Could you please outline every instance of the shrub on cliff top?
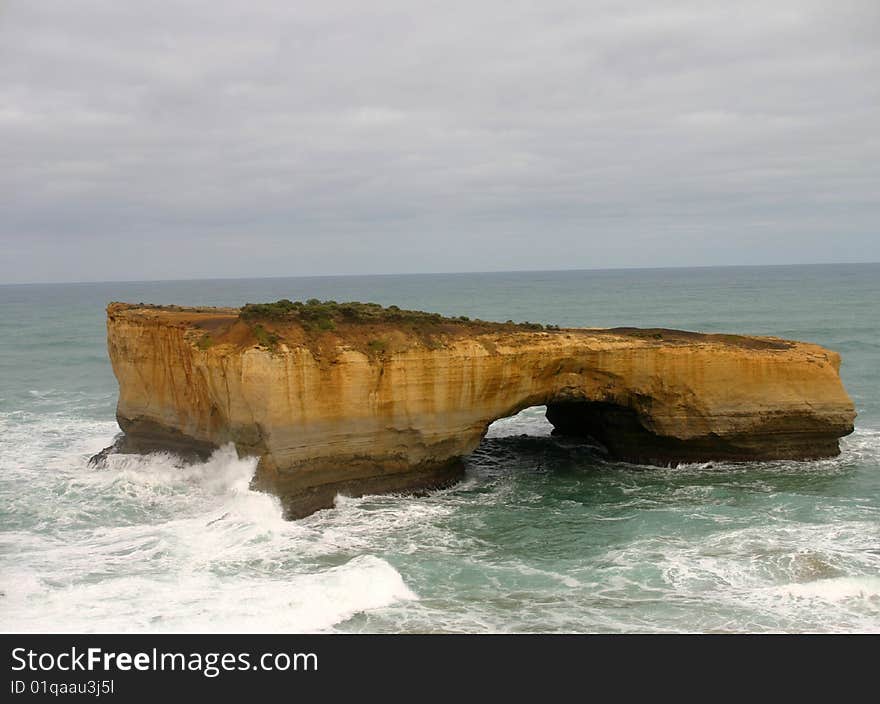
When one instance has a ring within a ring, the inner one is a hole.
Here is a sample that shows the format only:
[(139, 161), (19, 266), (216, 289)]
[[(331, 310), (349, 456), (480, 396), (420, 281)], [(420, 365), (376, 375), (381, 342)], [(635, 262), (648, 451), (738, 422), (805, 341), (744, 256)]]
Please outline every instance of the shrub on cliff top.
[(254, 334), (259, 344), (270, 349), (275, 349), (282, 338), (277, 333), (266, 330), (262, 325), (258, 324), (253, 327)]
[(378, 339), (371, 339), (367, 344), (368, 349), (373, 353), (380, 355), (386, 351), (388, 346), (386, 341)]
[[(470, 319), (466, 316), (445, 317), (437, 313), (402, 309), (396, 306), (384, 307), (377, 303), (322, 301), (313, 298), (303, 302), (282, 299), (273, 303), (248, 303), (239, 310), (241, 319), (249, 322), (264, 321), (287, 321), (299, 323), (307, 330), (333, 331), (339, 323), (383, 323), (410, 324), (418, 327), (446, 324), (500, 328), (515, 328), (529, 330), (545, 330), (543, 324), (527, 322), (518, 324), (511, 321), (499, 323)], [(559, 329), (549, 325), (547, 329)]]

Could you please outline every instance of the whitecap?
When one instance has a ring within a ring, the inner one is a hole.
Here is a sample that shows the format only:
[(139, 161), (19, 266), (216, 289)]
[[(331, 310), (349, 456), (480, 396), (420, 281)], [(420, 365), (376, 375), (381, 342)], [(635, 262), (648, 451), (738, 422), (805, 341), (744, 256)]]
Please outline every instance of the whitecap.
[(364, 555), (352, 559), (342, 565), (314, 573), (293, 574), (281, 579), (262, 579), (243, 575), (233, 581), (205, 572), (188, 573), (184, 570), (164, 577), (121, 576), (96, 582), (78, 582), (63, 586), (52, 585), (32, 573), (9, 575), (3, 586), (3, 629), (10, 632), (48, 631), (55, 632), (314, 632), (327, 630), (359, 613), (404, 601), (416, 600), (417, 596), (406, 586), (401, 575), (386, 561), (371, 555)]
[(880, 607), (880, 577), (862, 576), (848, 576), (816, 580), (808, 582), (788, 584), (778, 588), (776, 592), (781, 595), (795, 598), (814, 599), (833, 602), (837, 602), (854, 599), (870, 601)]

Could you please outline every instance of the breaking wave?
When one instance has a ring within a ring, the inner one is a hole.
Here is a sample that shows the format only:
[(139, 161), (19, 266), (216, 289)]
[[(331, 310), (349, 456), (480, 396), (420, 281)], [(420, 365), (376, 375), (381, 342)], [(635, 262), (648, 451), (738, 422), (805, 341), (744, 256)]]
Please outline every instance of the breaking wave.
[(57, 414), (44, 420), (5, 416), (0, 421), (5, 440), (0, 451), (0, 466), (4, 467), (2, 490), (5, 504), (0, 549), (3, 560), (0, 599), (4, 631), (165, 632), (306, 632), (327, 630), (361, 612), (418, 598), (391, 564), (367, 551), (342, 550), (326, 541), (321, 532), (298, 523), (285, 521), (277, 498), (248, 489), (257, 461), (238, 457), (232, 446), (219, 449), (205, 462), (184, 466), (170, 455), (111, 455), (107, 469), (87, 467), (87, 456), (112, 440), (115, 423), (83, 421)]

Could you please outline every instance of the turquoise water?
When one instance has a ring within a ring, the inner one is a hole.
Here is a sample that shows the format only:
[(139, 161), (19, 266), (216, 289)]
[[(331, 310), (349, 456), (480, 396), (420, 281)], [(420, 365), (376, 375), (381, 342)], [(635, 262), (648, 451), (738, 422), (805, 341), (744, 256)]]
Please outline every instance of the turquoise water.
[[(0, 616), (5, 631), (366, 631), (370, 632), (625, 631), (879, 631), (880, 612), (880, 265), (352, 277), (14, 286), (0, 286)], [(605, 462), (577, 443), (551, 438), (540, 407), (498, 422), (468, 462), (462, 483), (426, 497), (338, 498), (338, 508), (286, 523), (274, 498), (247, 489), (255, 463), (225, 448), (205, 463), (184, 467), (166, 455), (114, 457), (109, 470), (91, 469), (85, 460), (113, 439), (116, 385), (105, 353), (104, 306), (111, 300), (200, 305), (232, 305), (283, 298), (356, 299), (497, 320), (529, 320), (571, 326), (637, 325), (776, 335), (818, 342), (843, 354), (842, 377), (859, 411), (855, 433), (844, 441), (841, 457), (820, 462), (692, 465), (674, 469), (652, 469)]]

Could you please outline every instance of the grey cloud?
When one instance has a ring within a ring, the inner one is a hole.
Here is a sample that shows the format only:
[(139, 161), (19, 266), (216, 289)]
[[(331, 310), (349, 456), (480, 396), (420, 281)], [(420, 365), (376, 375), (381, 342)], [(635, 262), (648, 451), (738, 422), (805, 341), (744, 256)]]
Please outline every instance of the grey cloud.
[(12, 0), (0, 8), (0, 238), (0, 281), (114, 279), (822, 261), (880, 260), (880, 81), (880, 6), (875, 2), (530, 2), (151, 2)]

